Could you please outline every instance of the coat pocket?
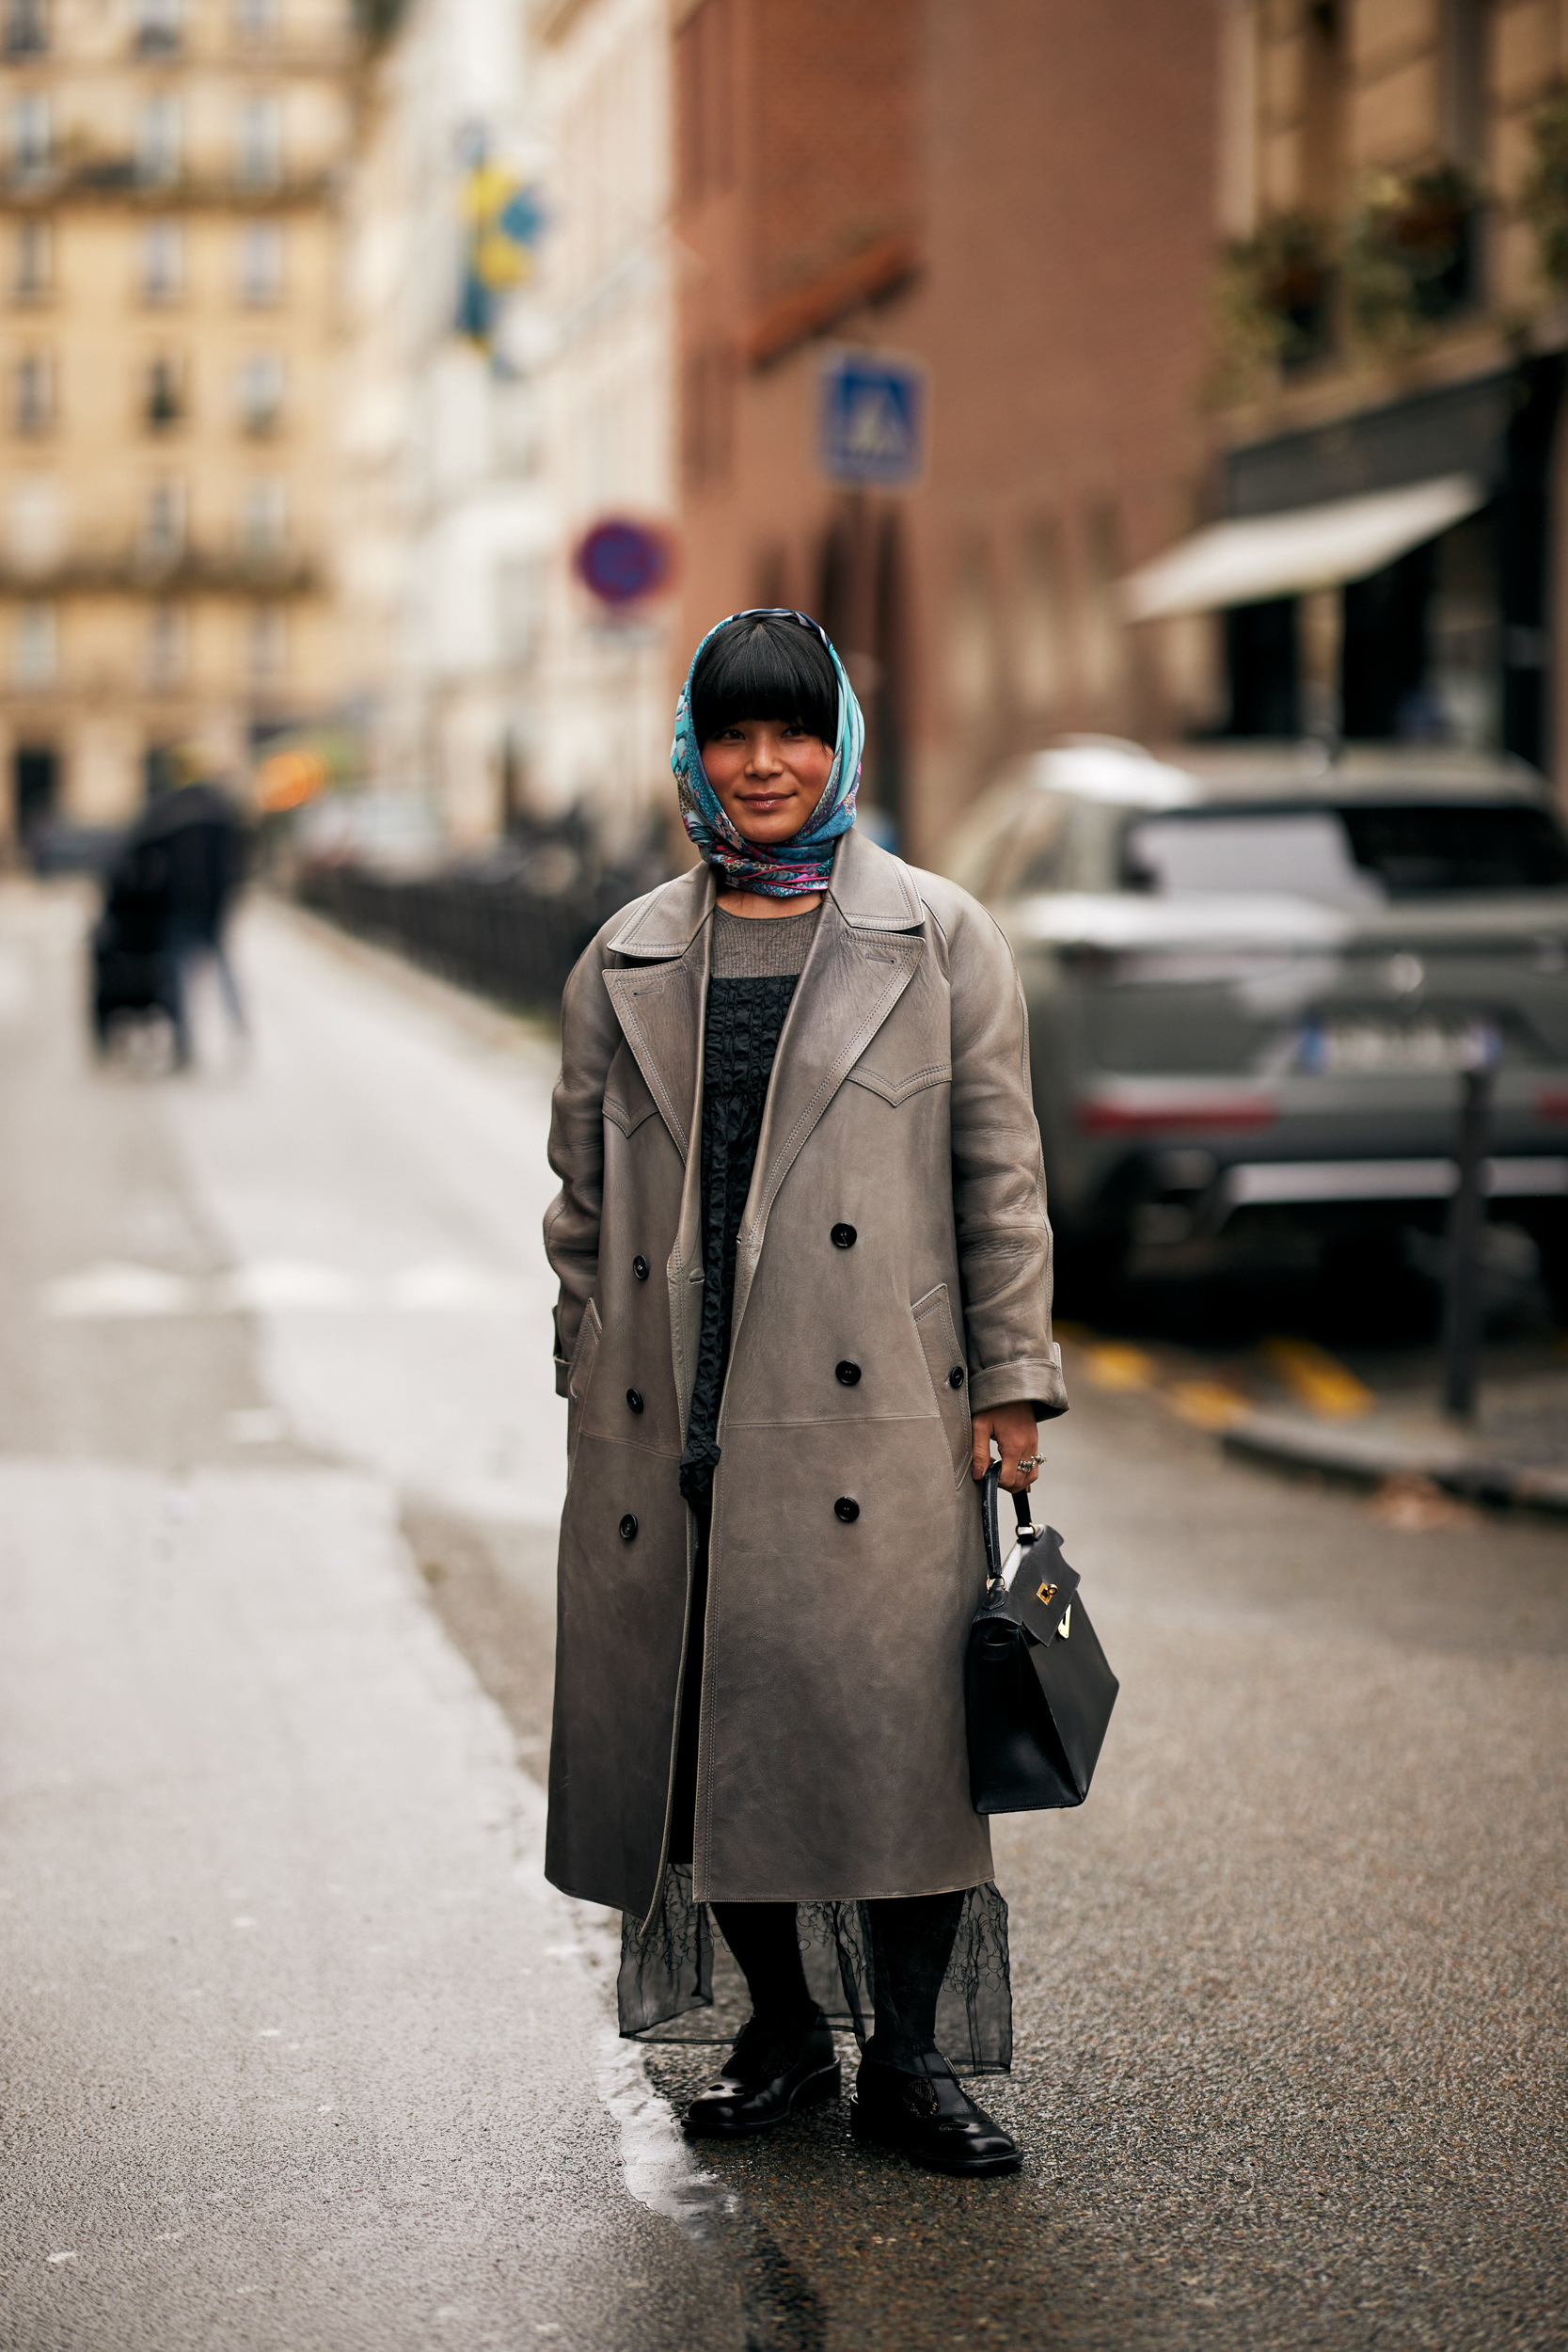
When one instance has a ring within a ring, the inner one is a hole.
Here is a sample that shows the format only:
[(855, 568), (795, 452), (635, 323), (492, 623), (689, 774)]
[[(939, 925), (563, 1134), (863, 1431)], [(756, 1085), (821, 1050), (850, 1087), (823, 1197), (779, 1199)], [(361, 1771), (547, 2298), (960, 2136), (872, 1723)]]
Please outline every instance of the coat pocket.
[(602, 1331), (602, 1325), (595, 1300), (590, 1299), (584, 1313), (567, 1372), (568, 1422), (568, 1480), (571, 1476), (582, 1421), (583, 1409), (590, 1388)]
[(911, 1311), (939, 1411), (950, 1446), (956, 1485), (971, 1467), (973, 1439), (965, 1354), (958, 1340), (945, 1284), (939, 1285), (912, 1305)]

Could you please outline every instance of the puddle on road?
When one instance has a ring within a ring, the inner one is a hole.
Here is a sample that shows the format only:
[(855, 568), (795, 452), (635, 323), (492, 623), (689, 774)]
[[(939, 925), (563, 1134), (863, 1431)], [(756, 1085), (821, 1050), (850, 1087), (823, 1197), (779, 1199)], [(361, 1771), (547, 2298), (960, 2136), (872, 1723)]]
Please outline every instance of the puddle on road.
[(595, 2071), (599, 2094), (618, 2127), (623, 2171), (629, 2195), (645, 2208), (675, 2223), (699, 2246), (713, 2248), (713, 2222), (735, 2215), (737, 2203), (731, 2190), (700, 2165), (681, 2133), (669, 2104), (648, 2082), (641, 2049), (607, 2028), (600, 2040)]

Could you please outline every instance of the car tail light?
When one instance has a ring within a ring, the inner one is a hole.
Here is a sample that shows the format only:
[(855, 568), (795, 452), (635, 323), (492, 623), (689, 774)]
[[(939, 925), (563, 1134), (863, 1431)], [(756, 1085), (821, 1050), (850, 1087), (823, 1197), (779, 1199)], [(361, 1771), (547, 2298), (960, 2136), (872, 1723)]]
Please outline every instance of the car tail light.
[(1568, 1121), (1568, 1089), (1556, 1089), (1542, 1091), (1535, 1099), (1535, 1115), (1544, 1120)]
[(1077, 1105), (1077, 1122), (1083, 1134), (1103, 1136), (1152, 1135), (1198, 1129), (1257, 1129), (1271, 1124), (1278, 1114), (1275, 1100), (1259, 1094), (1193, 1095), (1185, 1098), (1142, 1099), (1105, 1096), (1083, 1098)]

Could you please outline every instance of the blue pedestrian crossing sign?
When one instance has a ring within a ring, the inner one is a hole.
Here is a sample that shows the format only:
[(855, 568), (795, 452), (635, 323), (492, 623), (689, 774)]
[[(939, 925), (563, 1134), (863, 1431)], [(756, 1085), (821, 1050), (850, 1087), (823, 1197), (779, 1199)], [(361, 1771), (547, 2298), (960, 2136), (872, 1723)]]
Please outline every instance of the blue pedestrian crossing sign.
[(864, 486), (909, 487), (918, 480), (923, 467), (927, 374), (919, 363), (874, 351), (845, 351), (834, 356), (822, 369), (819, 454), (823, 471), (835, 482)]

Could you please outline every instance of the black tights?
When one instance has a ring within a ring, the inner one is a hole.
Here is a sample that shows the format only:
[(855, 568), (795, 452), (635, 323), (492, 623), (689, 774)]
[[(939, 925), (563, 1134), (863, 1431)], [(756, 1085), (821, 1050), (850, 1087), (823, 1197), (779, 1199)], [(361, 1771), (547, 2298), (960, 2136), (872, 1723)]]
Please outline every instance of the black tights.
[[(935, 2049), (936, 2005), (963, 1910), (964, 1893), (869, 1900), (876, 2029), (864, 2056), (909, 2072), (922, 2072), (918, 2061)], [(794, 1903), (714, 1903), (713, 1915), (747, 1981), (754, 2016), (770, 2026), (806, 2025), (817, 2013), (803, 1974)]]

